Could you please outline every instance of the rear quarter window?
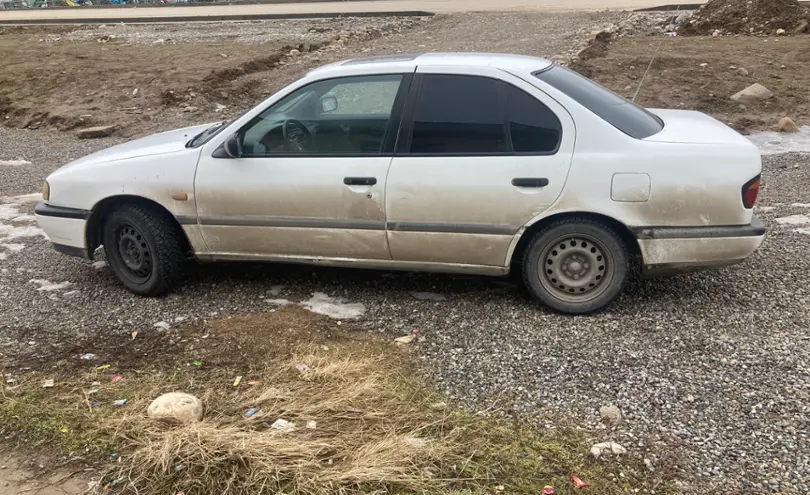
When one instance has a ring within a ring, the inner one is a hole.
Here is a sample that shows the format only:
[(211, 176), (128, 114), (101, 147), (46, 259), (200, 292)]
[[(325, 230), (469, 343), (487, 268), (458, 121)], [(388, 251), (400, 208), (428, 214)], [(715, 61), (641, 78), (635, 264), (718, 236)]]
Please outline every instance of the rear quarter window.
[(664, 124), (661, 119), (637, 104), (619, 96), (594, 82), (568, 69), (555, 65), (548, 69), (534, 73), (534, 76), (570, 97), (598, 116), (629, 136), (638, 139), (643, 139), (656, 134), (664, 128)]

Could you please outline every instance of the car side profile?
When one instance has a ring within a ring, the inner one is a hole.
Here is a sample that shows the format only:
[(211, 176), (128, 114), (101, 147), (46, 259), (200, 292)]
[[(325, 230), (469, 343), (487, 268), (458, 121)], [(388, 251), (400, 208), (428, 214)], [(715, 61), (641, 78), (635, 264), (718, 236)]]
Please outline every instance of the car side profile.
[(111, 268), (127, 289), (144, 296), (164, 295), (177, 285), (189, 257), (200, 261), (247, 260), (503, 276), (519, 269), (532, 295), (554, 310), (576, 315), (602, 309), (620, 295), (637, 256), (647, 276), (739, 263), (753, 253), (764, 239), (765, 227), (753, 214), (761, 169), (760, 153), (747, 139), (715, 119), (694, 111), (644, 109), (573, 72), (540, 58), (511, 55), (454, 53), (392, 56), (350, 60), (318, 68), (232, 121), (180, 129), (128, 142), (71, 162), (47, 177), (36, 218), (59, 252), (89, 258), (102, 245)]

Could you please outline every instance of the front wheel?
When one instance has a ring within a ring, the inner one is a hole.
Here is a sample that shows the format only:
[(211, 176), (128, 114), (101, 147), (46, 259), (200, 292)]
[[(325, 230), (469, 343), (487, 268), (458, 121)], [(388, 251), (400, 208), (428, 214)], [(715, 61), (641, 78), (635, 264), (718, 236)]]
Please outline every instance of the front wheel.
[(607, 306), (619, 296), (627, 279), (629, 262), (629, 254), (623, 241), (612, 229), (600, 223), (588, 219), (575, 218), (554, 222), (535, 236), (525, 252), (522, 269), (525, 284), (536, 298), (546, 305), (557, 311), (570, 314), (583, 314), (595, 312)]
[(125, 205), (116, 209), (109, 214), (104, 225), (103, 236), (103, 243), (108, 262), (113, 271), (126, 288), (136, 294), (144, 296), (157, 296), (167, 293), (175, 287), (182, 277), (182, 272), (187, 256), (183, 235), (171, 217), (160, 211), (135, 205)]

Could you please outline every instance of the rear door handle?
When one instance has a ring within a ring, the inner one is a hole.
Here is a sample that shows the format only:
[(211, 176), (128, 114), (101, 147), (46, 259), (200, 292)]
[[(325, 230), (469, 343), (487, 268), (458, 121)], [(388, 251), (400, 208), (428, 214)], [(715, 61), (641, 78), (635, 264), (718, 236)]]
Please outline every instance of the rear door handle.
[(549, 185), (549, 180), (546, 178), (514, 178), (511, 182), (513, 186), (520, 187), (528, 187), (541, 188)]
[(377, 179), (374, 177), (345, 177), (343, 181), (345, 185), (373, 186), (377, 183)]

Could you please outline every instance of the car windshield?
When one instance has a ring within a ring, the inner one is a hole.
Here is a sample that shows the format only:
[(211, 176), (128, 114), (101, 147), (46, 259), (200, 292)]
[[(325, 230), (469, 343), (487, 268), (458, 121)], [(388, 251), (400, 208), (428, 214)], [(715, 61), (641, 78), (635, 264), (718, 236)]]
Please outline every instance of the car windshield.
[(629, 100), (621, 97), (603, 87), (571, 70), (556, 65), (548, 69), (534, 73), (534, 76), (562, 92), (579, 103), (598, 116), (629, 136), (638, 139), (644, 139), (660, 132), (664, 127), (664, 123), (661, 119), (642, 107)]

